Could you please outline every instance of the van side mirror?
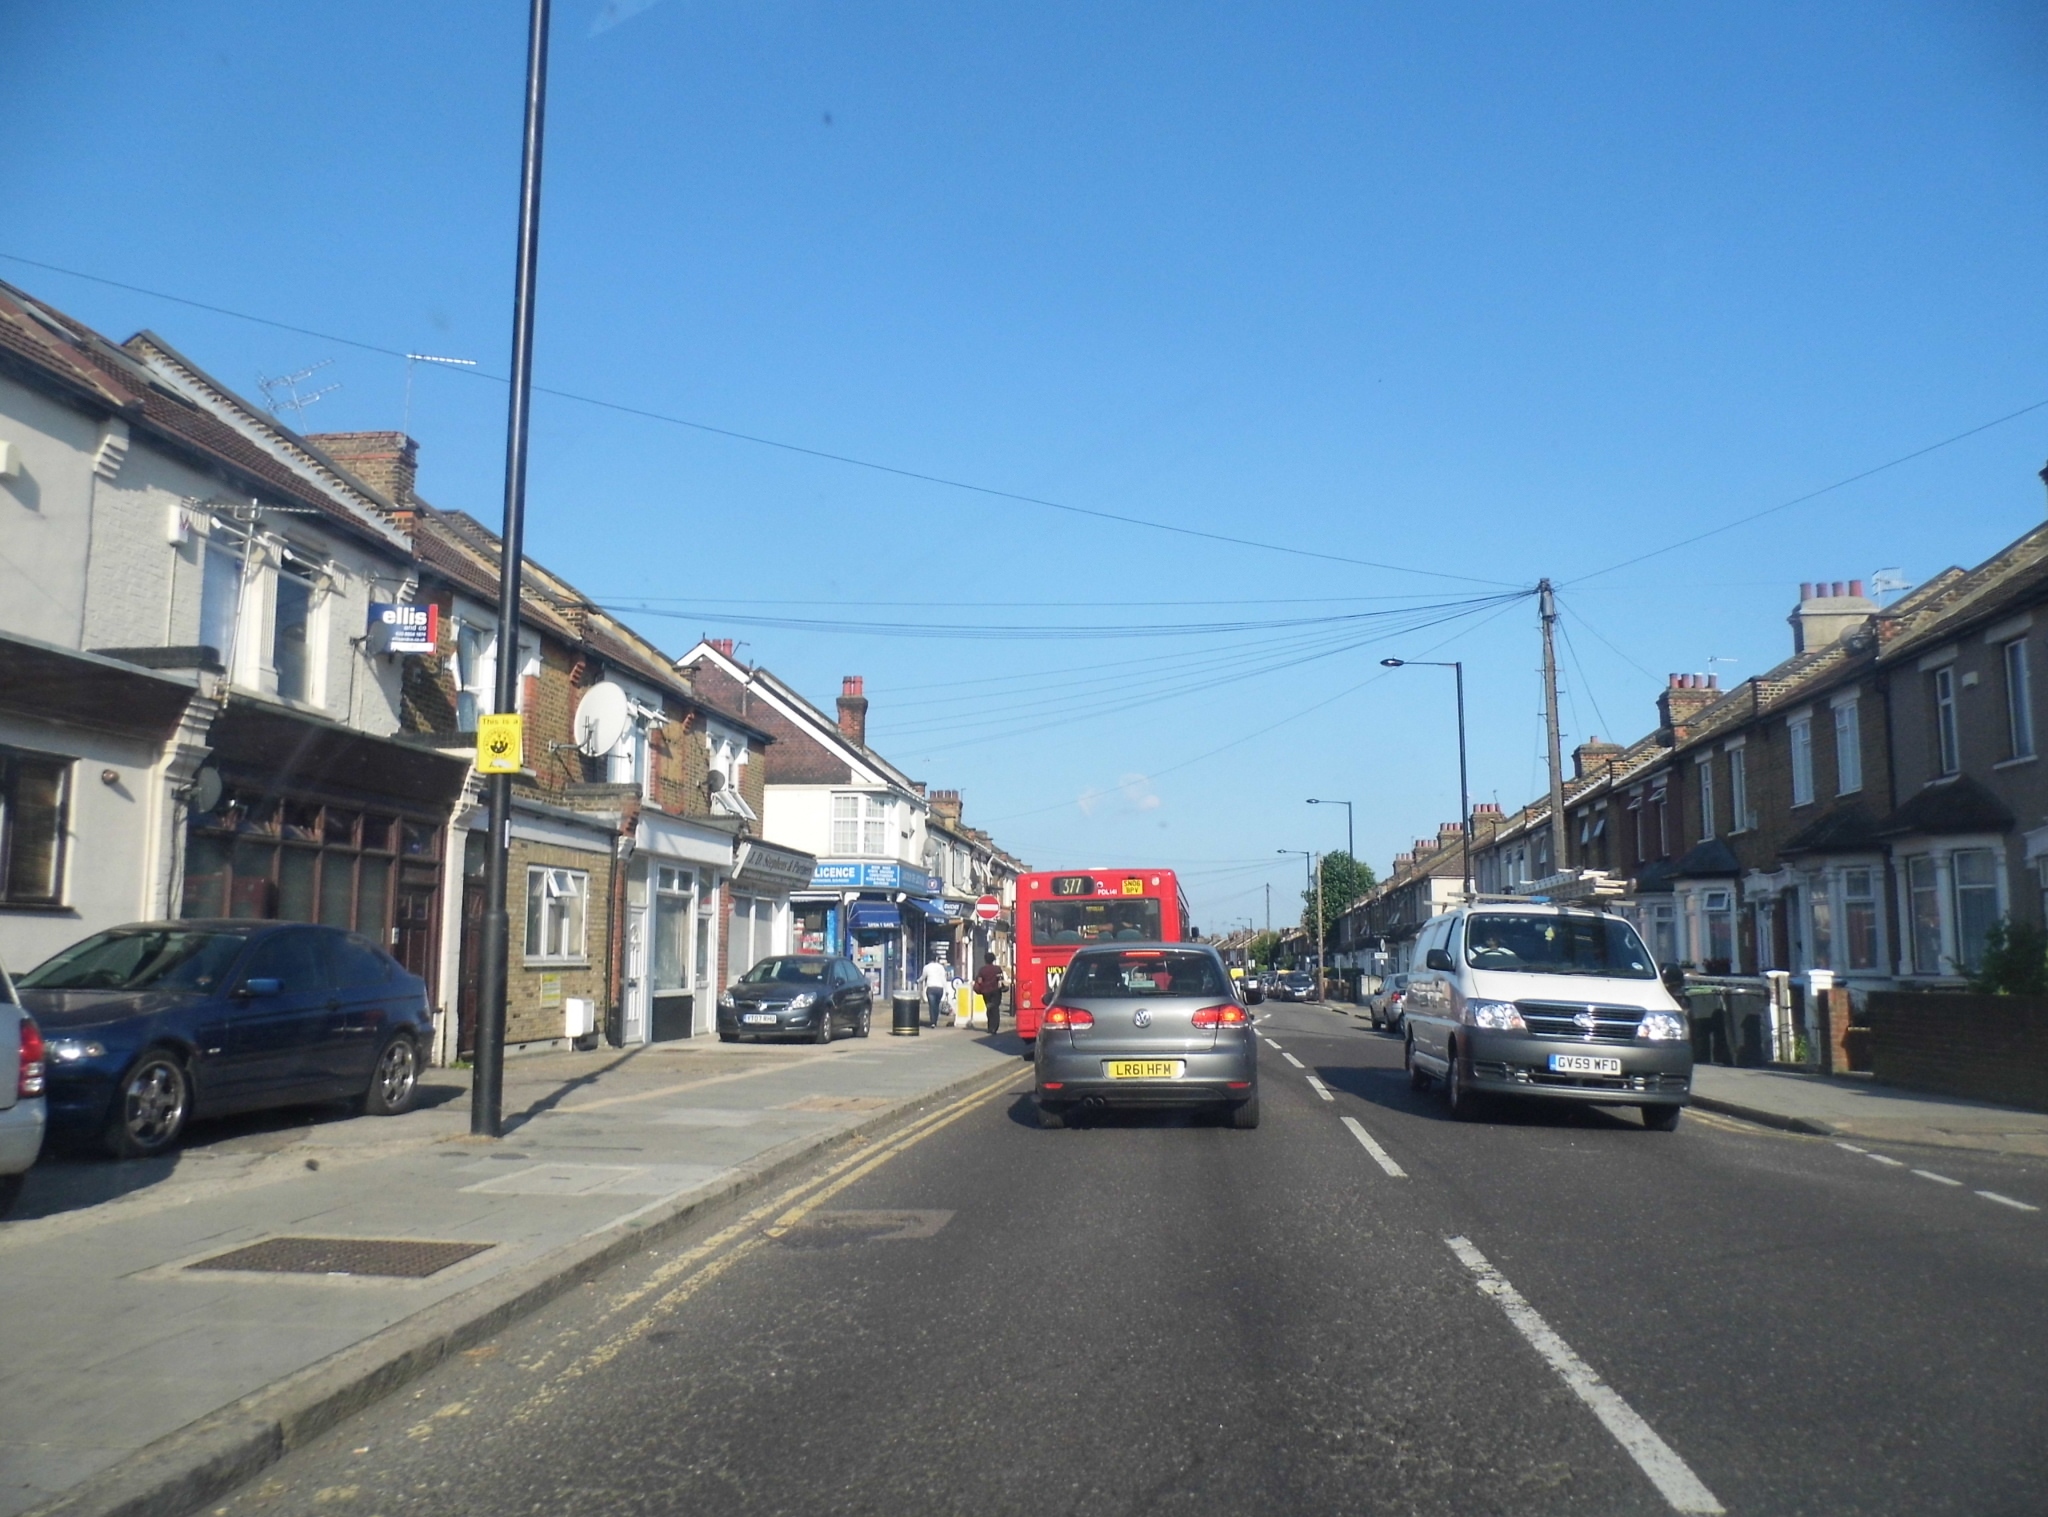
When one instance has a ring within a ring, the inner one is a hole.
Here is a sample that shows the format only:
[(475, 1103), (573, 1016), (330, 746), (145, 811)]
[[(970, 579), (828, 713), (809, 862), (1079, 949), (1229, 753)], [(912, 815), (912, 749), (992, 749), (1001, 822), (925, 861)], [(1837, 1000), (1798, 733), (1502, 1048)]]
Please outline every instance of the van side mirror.
[(275, 978), (265, 977), (258, 977), (245, 980), (240, 987), (240, 994), (245, 997), (259, 997), (276, 995), (282, 990), (281, 981)]
[(1455, 965), (1447, 950), (1440, 948), (1432, 948), (1426, 954), (1425, 965), (1428, 970), (1449, 972), (1455, 970)]

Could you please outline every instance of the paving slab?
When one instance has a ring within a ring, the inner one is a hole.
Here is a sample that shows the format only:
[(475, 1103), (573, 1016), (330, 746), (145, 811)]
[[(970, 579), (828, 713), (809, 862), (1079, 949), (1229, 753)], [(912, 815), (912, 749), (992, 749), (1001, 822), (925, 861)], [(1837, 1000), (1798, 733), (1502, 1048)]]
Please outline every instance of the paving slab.
[(1693, 1102), (1702, 1107), (1796, 1131), (2048, 1158), (2048, 1114), (1902, 1090), (1855, 1077), (1833, 1077), (1777, 1070), (1737, 1069), (1705, 1065), (1695, 1068)]
[[(14, 1219), (0, 1224), (0, 1318), (9, 1324), (0, 1380), (0, 1517), (33, 1510), (173, 1512), (212, 1480), (178, 1449), (243, 1401), (351, 1358), (388, 1377), (372, 1347), (416, 1320), (455, 1321), (472, 1298), (501, 1313), (493, 1281), (536, 1305), (547, 1296), (551, 1261), (587, 1271), (593, 1245), (646, 1218), (720, 1197), (802, 1154), (954, 1087), (1023, 1072), (1015, 1039), (944, 1028), (913, 1039), (846, 1040), (828, 1047), (698, 1044), (514, 1058), (505, 1070), (506, 1137), (495, 1141), (469, 1137), (466, 1073), (431, 1070), (423, 1108), (391, 1120), (306, 1111), (198, 1126), (178, 1156), (129, 1166), (89, 1156), (52, 1155), (35, 1169)], [(280, 1235), (485, 1242), (487, 1249), (422, 1279), (194, 1270), (193, 1263)]]

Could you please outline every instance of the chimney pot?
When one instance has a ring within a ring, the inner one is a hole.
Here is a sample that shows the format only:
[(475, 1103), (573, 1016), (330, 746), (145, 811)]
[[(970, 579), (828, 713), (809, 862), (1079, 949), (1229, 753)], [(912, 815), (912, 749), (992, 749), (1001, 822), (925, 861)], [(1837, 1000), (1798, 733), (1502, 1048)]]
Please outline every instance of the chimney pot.
[(1799, 598), (1802, 603), (1814, 598), (1814, 586), (1812, 582), (1801, 582)]
[(1864, 580), (1854, 579), (1849, 582), (1849, 593), (1852, 597), (1861, 598), (1865, 595)]
[(1716, 691), (1720, 690), (1718, 673), (1711, 673), (1706, 676), (1706, 688), (1712, 691)]

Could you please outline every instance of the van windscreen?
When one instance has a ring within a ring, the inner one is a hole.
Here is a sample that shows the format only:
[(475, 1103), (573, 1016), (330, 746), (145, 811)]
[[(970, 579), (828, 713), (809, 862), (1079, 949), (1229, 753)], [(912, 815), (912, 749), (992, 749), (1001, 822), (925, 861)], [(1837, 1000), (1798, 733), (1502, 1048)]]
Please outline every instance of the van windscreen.
[(1473, 968), (1506, 972), (1575, 975), (1630, 979), (1655, 979), (1654, 961), (1631, 925), (1618, 918), (1590, 914), (1576, 915), (1488, 913), (1473, 915), (1466, 923), (1466, 962)]

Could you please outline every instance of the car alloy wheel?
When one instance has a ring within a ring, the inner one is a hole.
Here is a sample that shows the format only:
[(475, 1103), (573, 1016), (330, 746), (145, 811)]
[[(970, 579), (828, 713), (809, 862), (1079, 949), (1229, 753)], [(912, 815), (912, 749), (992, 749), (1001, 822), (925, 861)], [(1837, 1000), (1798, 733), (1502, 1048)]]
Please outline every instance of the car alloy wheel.
[(856, 1037), (865, 1038), (869, 1037), (872, 1014), (872, 1006), (862, 1008), (857, 1024)]
[(1411, 1035), (1404, 1041), (1404, 1062), (1411, 1090), (1421, 1091), (1427, 1089), (1431, 1077), (1416, 1063), (1414, 1041)]
[(182, 1132), (190, 1108), (190, 1081), (183, 1065), (170, 1051), (159, 1049), (146, 1052), (129, 1073), (120, 1088), (108, 1136), (108, 1146), (118, 1158), (154, 1157), (173, 1146)]
[(393, 1038), (381, 1052), (364, 1104), (365, 1110), (374, 1115), (398, 1115), (410, 1109), (417, 1091), (418, 1067), (417, 1053), (411, 1038), (402, 1035)]
[(832, 1040), (831, 1014), (829, 1008), (820, 1010), (817, 1029), (813, 1035), (813, 1041), (820, 1045), (829, 1044)]

